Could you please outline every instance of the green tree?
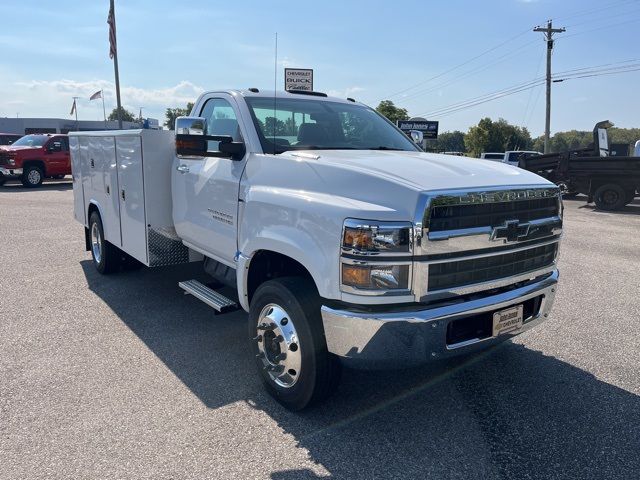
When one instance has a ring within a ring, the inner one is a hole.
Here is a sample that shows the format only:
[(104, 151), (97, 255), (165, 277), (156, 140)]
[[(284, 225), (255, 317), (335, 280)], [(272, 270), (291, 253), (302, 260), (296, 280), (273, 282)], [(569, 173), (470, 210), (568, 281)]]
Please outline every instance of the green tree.
[(175, 122), (178, 117), (183, 116), (188, 116), (193, 108), (193, 102), (188, 102), (186, 108), (167, 108), (165, 114), (166, 121), (165, 119), (164, 125), (170, 130), (175, 130)]
[[(132, 122), (136, 122), (137, 120), (132, 112), (128, 111), (124, 107), (120, 107), (122, 121)], [(114, 108), (108, 117), (108, 121), (118, 121), (118, 108)]]
[(501, 118), (494, 122), (489, 117), (481, 119), (477, 126), (471, 127), (465, 137), (464, 141), (467, 152), (474, 156), (479, 157), (482, 152), (502, 152), (510, 150), (527, 150), (532, 148), (533, 142), (529, 131), (525, 128), (512, 125), (505, 120)]
[(407, 120), (409, 117), (407, 110), (403, 108), (396, 107), (392, 101), (388, 100), (382, 100), (376, 108), (377, 111), (384, 116), (393, 123), (396, 124), (398, 120)]
[(452, 132), (444, 132), (439, 134), (437, 139), (434, 143), (433, 149), (438, 151), (457, 152), (465, 152), (465, 134), (462, 132), (457, 130)]

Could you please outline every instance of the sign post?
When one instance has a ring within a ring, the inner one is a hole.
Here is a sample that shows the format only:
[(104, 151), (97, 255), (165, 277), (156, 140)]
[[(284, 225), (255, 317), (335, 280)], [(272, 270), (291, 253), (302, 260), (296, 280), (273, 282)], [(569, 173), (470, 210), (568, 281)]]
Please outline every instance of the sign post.
[(285, 91), (297, 90), (308, 91), (313, 91), (313, 69), (285, 68), (285, 73), (284, 77), (285, 81)]

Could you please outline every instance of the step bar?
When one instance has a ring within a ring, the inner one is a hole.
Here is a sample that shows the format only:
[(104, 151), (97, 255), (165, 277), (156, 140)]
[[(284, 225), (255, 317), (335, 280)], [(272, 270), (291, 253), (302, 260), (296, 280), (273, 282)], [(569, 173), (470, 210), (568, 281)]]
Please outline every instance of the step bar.
[(202, 301), (220, 313), (238, 309), (237, 303), (221, 294), (213, 290), (200, 282), (193, 279), (191, 280), (183, 281), (178, 283), (178, 286), (184, 290), (186, 294), (190, 294)]

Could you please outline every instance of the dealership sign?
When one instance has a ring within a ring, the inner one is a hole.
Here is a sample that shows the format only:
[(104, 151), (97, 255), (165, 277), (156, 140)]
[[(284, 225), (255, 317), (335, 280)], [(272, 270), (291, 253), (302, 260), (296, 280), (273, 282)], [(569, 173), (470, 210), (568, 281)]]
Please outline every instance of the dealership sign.
[(439, 123), (438, 121), (418, 120), (397, 120), (397, 126), (404, 132), (408, 134), (411, 130), (415, 130), (420, 131), (423, 133), (425, 139), (437, 139), (438, 133), (438, 127)]
[(313, 69), (307, 69), (285, 68), (285, 91), (296, 90), (313, 91)]

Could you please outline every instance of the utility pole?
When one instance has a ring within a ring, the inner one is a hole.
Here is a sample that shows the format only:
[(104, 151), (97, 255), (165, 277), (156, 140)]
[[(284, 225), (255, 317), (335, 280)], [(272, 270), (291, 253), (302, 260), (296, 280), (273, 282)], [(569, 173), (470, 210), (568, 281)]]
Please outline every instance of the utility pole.
[(545, 126), (544, 149), (544, 153), (549, 153), (550, 125), (551, 97), (551, 58), (553, 47), (553, 34), (565, 32), (566, 28), (558, 28), (554, 29), (552, 25), (552, 20), (548, 20), (547, 27), (541, 27), (539, 26), (534, 28), (533, 32), (543, 32), (545, 35), (547, 46), (546, 84), (546, 113)]

